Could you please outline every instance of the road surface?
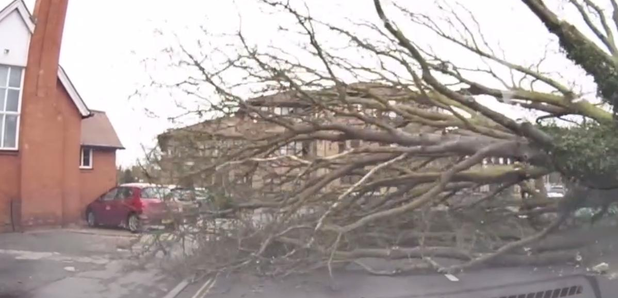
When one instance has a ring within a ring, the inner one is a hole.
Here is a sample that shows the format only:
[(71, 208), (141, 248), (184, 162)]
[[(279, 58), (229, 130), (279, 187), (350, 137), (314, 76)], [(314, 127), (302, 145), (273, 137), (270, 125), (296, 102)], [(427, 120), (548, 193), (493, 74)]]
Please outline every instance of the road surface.
[(163, 297), (179, 280), (164, 274), (156, 266), (136, 267), (129, 259), (130, 254), (126, 249), (134, 236), (123, 231), (97, 229), (93, 230), (55, 230), (24, 233), (0, 234), (0, 298), (124, 298), (149, 297), (156, 298)]

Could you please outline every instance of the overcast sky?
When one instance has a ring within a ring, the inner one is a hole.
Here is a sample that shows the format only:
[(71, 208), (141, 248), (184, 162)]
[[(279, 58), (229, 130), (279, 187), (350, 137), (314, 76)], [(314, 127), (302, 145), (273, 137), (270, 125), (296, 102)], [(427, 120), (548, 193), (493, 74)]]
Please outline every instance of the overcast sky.
[[(223, 1), (219, 0), (70, 0), (61, 54), (61, 63), (89, 107), (106, 111), (127, 150), (119, 151), (118, 164), (131, 165), (142, 153), (141, 145), (152, 146), (155, 135), (174, 125), (166, 119), (176, 113), (174, 101), (168, 93), (142, 87), (149, 84), (152, 76), (165, 77), (169, 70), (161, 63), (153, 63), (152, 59), (160, 58), (162, 49), (174, 41), (171, 34), (175, 32), (184, 43), (204, 37), (199, 28), (200, 24), (212, 32), (228, 32), (236, 30), (240, 24), (238, 16), (242, 15), (242, 29), (255, 43), (283, 42), (275, 31), (281, 20), (273, 15), (266, 14), (258, 8), (252, 0)], [(549, 34), (518, 0), (485, 1), (467, 0), (462, 2), (472, 11), (481, 24), (488, 37), (502, 47), (510, 59), (522, 63), (531, 63), (543, 54), (544, 47), (549, 41)], [(313, 16), (323, 20), (350, 18), (376, 20), (371, 0), (310, 0), (310, 8)], [(552, 54), (557, 57), (549, 67), (550, 71), (563, 71), (566, 66), (560, 55)], [(570, 69), (572, 76), (590, 86), (589, 79), (580, 77), (580, 72)], [(424, 0), (418, 9), (427, 11), (434, 0)], [(26, 0), (26, 4), (32, 10), (35, 0)], [(10, 0), (0, 0), (0, 7), (8, 4)], [(425, 37), (414, 36), (415, 40)], [(139, 95), (132, 96), (137, 90)]]

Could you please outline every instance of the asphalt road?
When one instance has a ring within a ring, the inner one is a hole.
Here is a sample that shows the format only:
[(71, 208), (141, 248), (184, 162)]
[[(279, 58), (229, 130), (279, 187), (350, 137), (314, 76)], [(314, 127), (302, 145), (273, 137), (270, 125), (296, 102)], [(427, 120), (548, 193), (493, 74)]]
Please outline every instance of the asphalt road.
[[(595, 244), (591, 248), (580, 251), (585, 259), (577, 265), (534, 267), (494, 268), (465, 272), (456, 275), (458, 281), (452, 281), (440, 274), (393, 277), (372, 276), (360, 271), (351, 270), (344, 272), (336, 272), (332, 281), (327, 272), (316, 272), (310, 275), (292, 276), (283, 280), (256, 277), (248, 274), (238, 274), (219, 276), (206, 297), (225, 298), (283, 298), (287, 297), (310, 298), (362, 297), (367, 298), (440, 297), (476, 298), (483, 297), (531, 297), (537, 297), (537, 293), (552, 290), (582, 286), (584, 290), (581, 294), (573, 295), (574, 298), (585, 297), (618, 297), (618, 238), (615, 230), (611, 229), (606, 233), (601, 234), (585, 229), (579, 232), (563, 235), (567, 238), (586, 239)], [(203, 286), (204, 281), (190, 285), (177, 297), (184, 298), (202, 298), (194, 294)], [(402, 261), (366, 260), (376, 262), (370, 265), (375, 268), (384, 270), (396, 268)], [(601, 263), (607, 263), (607, 269), (604, 275), (598, 275), (590, 269)], [(588, 279), (581, 276), (592, 276), (594, 282), (598, 284), (598, 293), (594, 293)], [(544, 281), (535, 285), (535, 281)]]
[[(57, 297), (118, 298), (164, 297), (181, 280), (161, 271), (155, 264), (137, 269), (129, 259), (130, 254), (125, 250), (134, 236), (123, 231), (111, 230), (83, 230), (76, 231), (57, 230), (53, 231), (0, 235), (0, 298), (53, 298)], [(284, 279), (261, 278), (245, 274), (237, 274), (218, 277), (212, 286), (203, 287), (204, 281), (189, 285), (177, 298), (202, 298), (194, 294), (201, 288), (208, 288), (208, 297), (223, 298), (285, 298), (289, 297), (316, 298), (361, 297), (365, 298), (448, 297), (459, 298), (496, 297), (536, 293), (550, 289), (584, 286), (584, 293), (574, 297), (615, 297), (618, 292), (618, 280), (610, 279), (618, 276), (618, 258), (606, 255), (604, 261), (609, 263), (608, 275), (593, 278), (599, 285), (600, 296), (594, 296), (590, 285), (579, 275), (587, 273), (584, 266), (497, 268), (462, 273), (457, 275), (457, 281), (452, 281), (440, 274), (393, 277), (372, 276), (356, 271), (340, 272), (335, 274), (334, 283), (326, 272), (316, 272), (310, 275), (294, 276)], [(535, 285), (534, 281), (544, 281)]]
[(443, 275), (416, 275), (396, 277), (386, 277), (372, 276), (362, 273), (340, 273), (335, 276), (335, 285), (331, 282), (327, 273), (321, 272), (308, 276), (300, 276), (279, 280), (239, 275), (219, 277), (206, 296), (195, 296), (196, 292), (203, 287), (203, 282), (190, 285), (177, 297), (182, 298), (200, 298), (204, 297), (215, 298), (285, 298), (289, 297), (308, 298), (404, 298), (437, 297), (468, 298), (515, 297), (560, 289), (578, 287), (584, 290), (578, 295), (568, 296), (579, 298), (605, 297), (614, 298), (618, 292), (618, 280), (609, 279), (605, 276), (587, 275), (585, 271), (570, 267), (548, 267), (542, 268), (522, 267), (520, 268), (501, 268), (481, 270), (457, 275), (458, 281), (451, 281)]
[(0, 298), (88, 298), (163, 297), (179, 280), (163, 272), (155, 266), (135, 267), (133, 262), (129, 260), (130, 253), (125, 250), (133, 236), (123, 231), (95, 229), (97, 230), (79, 230), (73, 231), (59, 230), (32, 232), (21, 234), (0, 234)]

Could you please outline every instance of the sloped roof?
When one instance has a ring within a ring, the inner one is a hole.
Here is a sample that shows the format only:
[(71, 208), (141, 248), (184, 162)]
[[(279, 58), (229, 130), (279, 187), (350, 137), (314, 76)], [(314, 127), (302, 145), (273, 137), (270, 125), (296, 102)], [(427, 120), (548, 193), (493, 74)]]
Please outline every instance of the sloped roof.
[(110, 121), (105, 113), (101, 111), (91, 110), (92, 116), (82, 120), (81, 135), (81, 145), (95, 147), (119, 149), (124, 149), (124, 148), (117, 135)]
[[(67, 91), (71, 99), (79, 111), (82, 117), (87, 117), (91, 115), (90, 111), (72, 83), (71, 82), (63, 68), (59, 66), (58, 73), (58, 78), (64, 87)], [(33, 34), (35, 26), (31, 15), (23, 1), (24, 0), (15, 0), (3, 9), (0, 12), (0, 22), (14, 11), (17, 10), (22, 19), (28, 28), (31, 34)]]
[(192, 125), (168, 130), (165, 132), (159, 135), (159, 137), (186, 137), (190, 138), (207, 137), (212, 138), (216, 137), (231, 138), (241, 138), (248, 135), (257, 137), (266, 133), (272, 133), (274, 128), (278, 132), (280, 132), (280, 126), (264, 121), (253, 121), (250, 119), (245, 119), (241, 117), (230, 115), (226, 116), (203, 121)]

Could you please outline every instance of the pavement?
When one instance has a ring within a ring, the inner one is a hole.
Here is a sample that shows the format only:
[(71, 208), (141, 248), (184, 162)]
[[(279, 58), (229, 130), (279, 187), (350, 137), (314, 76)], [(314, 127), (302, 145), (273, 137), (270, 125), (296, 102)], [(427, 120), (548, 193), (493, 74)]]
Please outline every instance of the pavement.
[(161, 264), (149, 263), (144, 266), (137, 266), (128, 249), (137, 236), (121, 230), (88, 229), (40, 231), (24, 233), (0, 234), (0, 298), (71, 298), (75, 297), (100, 298), (139, 298), (143, 297), (208, 298), (284, 298), (288, 297), (311, 298), (336, 298), (340, 297), (375, 298), (434, 297), (472, 298), (481, 297), (539, 297), (537, 293), (565, 289), (569, 291), (583, 287), (582, 295), (567, 295), (575, 297), (614, 297), (618, 290), (618, 257), (605, 255), (603, 261), (608, 263), (606, 275), (596, 275), (589, 271), (589, 266), (568, 266), (493, 268), (460, 273), (453, 279), (441, 274), (415, 275), (392, 277), (374, 276), (355, 270), (335, 272), (333, 280), (325, 271), (318, 271), (311, 274), (278, 279), (259, 277), (248, 274), (219, 275), (215, 278), (190, 284), (175, 296), (168, 295), (179, 283), (181, 279), (162, 269)]
[(91, 298), (162, 297), (179, 282), (179, 278), (170, 275), (155, 264), (138, 265), (132, 258), (128, 249), (135, 236), (127, 232), (119, 230), (91, 229), (77, 229), (73, 230), (55, 230), (18, 233), (0, 234), (0, 298), (81, 298), (86, 297)]

